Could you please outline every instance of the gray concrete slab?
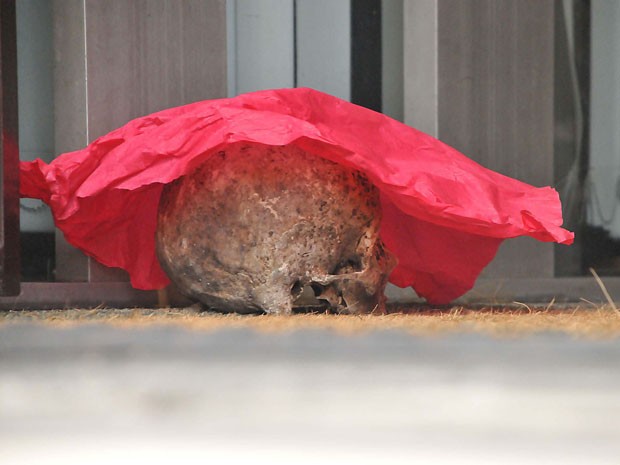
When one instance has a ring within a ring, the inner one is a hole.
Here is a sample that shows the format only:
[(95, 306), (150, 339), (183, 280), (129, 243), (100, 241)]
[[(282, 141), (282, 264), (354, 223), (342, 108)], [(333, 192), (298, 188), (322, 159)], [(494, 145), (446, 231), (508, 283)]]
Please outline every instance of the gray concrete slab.
[(8, 325), (0, 328), (0, 464), (219, 463), (292, 463), (575, 464), (620, 464), (620, 341), (585, 341), (554, 334), (505, 341), (467, 333), (439, 338), (421, 338), (394, 331), (348, 337), (327, 331), (264, 334), (243, 329), (208, 333), (194, 332), (172, 327), (126, 330), (97, 325), (68, 329), (54, 329), (37, 325)]

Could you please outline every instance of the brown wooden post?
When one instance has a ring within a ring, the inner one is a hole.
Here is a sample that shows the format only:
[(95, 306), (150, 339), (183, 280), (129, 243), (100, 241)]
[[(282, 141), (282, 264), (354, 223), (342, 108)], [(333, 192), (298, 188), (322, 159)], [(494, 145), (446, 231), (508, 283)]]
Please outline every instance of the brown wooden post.
[(0, 184), (1, 195), (0, 203), (0, 295), (18, 295), (20, 291), (20, 234), (19, 211), (19, 161), (18, 138), (17, 97), (17, 65), (15, 0), (2, 0), (0, 4)]

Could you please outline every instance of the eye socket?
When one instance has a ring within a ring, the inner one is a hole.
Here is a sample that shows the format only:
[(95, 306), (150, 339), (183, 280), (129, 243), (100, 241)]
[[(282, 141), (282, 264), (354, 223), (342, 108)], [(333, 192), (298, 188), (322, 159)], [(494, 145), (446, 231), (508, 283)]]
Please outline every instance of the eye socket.
[(295, 296), (295, 297), (299, 296), (302, 292), (303, 291), (303, 287), (300, 281), (298, 280), (294, 282), (291, 288), (291, 295)]
[(336, 275), (345, 274), (353, 272), (358, 272), (362, 270), (362, 266), (361, 257), (355, 256), (342, 261), (338, 264), (336, 268), (332, 274)]
[(323, 293), (325, 288), (324, 287), (323, 285), (316, 283), (311, 283), (310, 285), (314, 293), (315, 297), (319, 297)]

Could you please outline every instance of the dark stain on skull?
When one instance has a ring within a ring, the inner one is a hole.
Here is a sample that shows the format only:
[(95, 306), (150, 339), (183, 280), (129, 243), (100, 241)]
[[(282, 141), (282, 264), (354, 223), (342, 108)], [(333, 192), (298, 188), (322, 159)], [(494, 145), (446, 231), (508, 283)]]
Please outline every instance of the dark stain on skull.
[(242, 312), (290, 313), (297, 298), (307, 286), (335, 312), (366, 313), (384, 307), (384, 287), (396, 261), (378, 238), (381, 214), (378, 190), (363, 174), (291, 146), (283, 147), (237, 144), (212, 156), (193, 172), (164, 187), (160, 202), (157, 235), (157, 252), (161, 265), (180, 290), (213, 310)]

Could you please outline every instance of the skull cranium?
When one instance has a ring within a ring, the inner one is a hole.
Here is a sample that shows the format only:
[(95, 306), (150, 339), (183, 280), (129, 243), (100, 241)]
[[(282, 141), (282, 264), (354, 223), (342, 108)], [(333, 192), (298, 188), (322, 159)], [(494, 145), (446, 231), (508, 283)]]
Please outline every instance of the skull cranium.
[(291, 146), (281, 147), (246, 144), (232, 144), (223, 151), (213, 155), (197, 169), (165, 187), (160, 202), (157, 235), (157, 249), (160, 262), (172, 281), (186, 294), (219, 311), (290, 313), (297, 298), (304, 288), (310, 286), (319, 300), (327, 302), (330, 308), (338, 312), (363, 313), (383, 308), (385, 284), (396, 261), (378, 238), (381, 213), (378, 191), (363, 174)]

